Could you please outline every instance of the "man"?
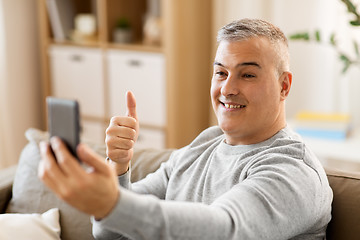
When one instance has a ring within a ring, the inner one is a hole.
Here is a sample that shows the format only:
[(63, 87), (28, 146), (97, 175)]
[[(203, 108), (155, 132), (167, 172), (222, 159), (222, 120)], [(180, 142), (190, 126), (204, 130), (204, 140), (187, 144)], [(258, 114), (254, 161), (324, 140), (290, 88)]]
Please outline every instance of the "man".
[(129, 166), (139, 129), (134, 96), (129, 92), (127, 96), (127, 112), (126, 117), (113, 117), (106, 133), (107, 154), (119, 177), (120, 188), (113, 169), (83, 144), (78, 147), (79, 158), (94, 169), (89, 172), (84, 171), (56, 137), (50, 141), (59, 163), (54, 160), (47, 143), (41, 143), (42, 161), (39, 173), (44, 182), (68, 203), (94, 217), (94, 235), (100, 239), (113, 239), (122, 236), (132, 239), (324, 239), (327, 225), (331, 218), (332, 193), (325, 173), (320, 163), (299, 137), (286, 126), (285, 113), (285, 101), (291, 87), (292, 75), (289, 71), (289, 61), (287, 39), (278, 28), (267, 22), (260, 20), (243, 19), (224, 26), (218, 33), (219, 44), (215, 59), (211, 91), (212, 105), (217, 117), (219, 126), (206, 129), (190, 145), (175, 151), (167, 162), (163, 164), (157, 172), (134, 184), (129, 183)]

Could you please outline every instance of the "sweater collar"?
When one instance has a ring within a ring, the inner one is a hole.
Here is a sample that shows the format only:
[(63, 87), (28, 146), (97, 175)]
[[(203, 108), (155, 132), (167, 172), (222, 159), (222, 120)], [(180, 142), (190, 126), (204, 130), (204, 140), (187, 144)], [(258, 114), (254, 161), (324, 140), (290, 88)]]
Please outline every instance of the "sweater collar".
[(218, 150), (222, 153), (227, 155), (231, 155), (242, 154), (242, 153), (250, 151), (254, 149), (258, 149), (258, 148), (270, 146), (276, 139), (284, 137), (289, 135), (288, 132), (290, 131), (288, 127), (285, 127), (268, 139), (264, 141), (255, 144), (245, 145), (231, 145), (227, 144), (225, 140), (225, 136), (223, 136), (219, 145)]

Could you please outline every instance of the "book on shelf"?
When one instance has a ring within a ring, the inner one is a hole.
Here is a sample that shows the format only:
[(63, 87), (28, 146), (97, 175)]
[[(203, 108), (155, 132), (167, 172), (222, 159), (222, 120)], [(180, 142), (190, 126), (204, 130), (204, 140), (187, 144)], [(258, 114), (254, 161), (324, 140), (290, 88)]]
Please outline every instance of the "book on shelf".
[(296, 116), (293, 126), (296, 132), (297, 132), (304, 137), (316, 138), (332, 140), (345, 140), (349, 134), (351, 130), (351, 119), (350, 115), (345, 114), (333, 113), (328, 113), (306, 112), (299, 112)]
[(64, 41), (70, 39), (71, 33), (74, 28), (74, 22), (75, 12), (73, 2), (70, 0), (47, 0), (46, 2), (50, 23), (53, 35), (55, 41)]

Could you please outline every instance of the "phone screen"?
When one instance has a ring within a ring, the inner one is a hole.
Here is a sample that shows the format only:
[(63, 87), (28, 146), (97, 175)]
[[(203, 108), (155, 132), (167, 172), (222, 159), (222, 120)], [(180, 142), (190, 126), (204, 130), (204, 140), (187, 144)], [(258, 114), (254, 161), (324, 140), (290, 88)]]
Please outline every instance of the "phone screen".
[(52, 136), (56, 136), (60, 137), (67, 146), (70, 152), (77, 158), (76, 148), (79, 143), (80, 139), (79, 134), (80, 136), (79, 109), (79, 105), (77, 101), (73, 100), (51, 97), (47, 97), (46, 99), (48, 111), (48, 130), (51, 138)]

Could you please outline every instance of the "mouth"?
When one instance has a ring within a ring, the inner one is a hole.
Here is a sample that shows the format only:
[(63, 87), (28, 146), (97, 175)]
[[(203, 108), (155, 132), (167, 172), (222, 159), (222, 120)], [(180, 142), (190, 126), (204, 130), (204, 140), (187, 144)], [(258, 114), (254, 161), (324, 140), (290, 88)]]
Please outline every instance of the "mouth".
[(239, 109), (247, 107), (245, 106), (247, 105), (235, 104), (231, 103), (227, 103), (219, 102), (227, 109)]

